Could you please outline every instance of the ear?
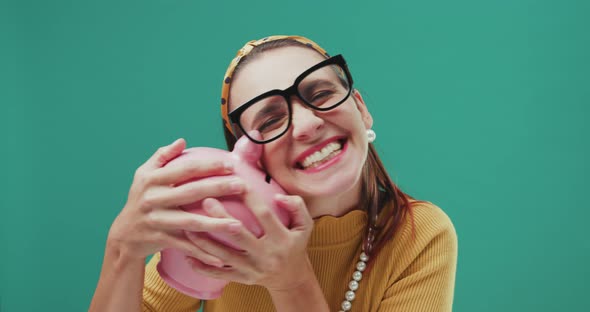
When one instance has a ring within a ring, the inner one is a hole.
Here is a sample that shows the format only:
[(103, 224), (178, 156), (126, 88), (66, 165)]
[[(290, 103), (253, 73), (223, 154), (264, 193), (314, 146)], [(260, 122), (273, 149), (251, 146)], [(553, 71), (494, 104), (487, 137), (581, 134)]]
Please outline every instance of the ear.
[(370, 129), (372, 127), (373, 123), (373, 119), (367, 108), (365, 103), (360, 93), (357, 89), (352, 90), (352, 95), (355, 101), (358, 110), (360, 111), (363, 122), (366, 128), (366, 129)]

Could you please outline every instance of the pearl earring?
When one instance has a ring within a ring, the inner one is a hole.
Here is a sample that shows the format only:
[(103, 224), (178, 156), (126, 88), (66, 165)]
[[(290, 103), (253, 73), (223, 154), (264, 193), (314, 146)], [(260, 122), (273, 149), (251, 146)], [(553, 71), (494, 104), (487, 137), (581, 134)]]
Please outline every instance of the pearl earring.
[(376, 134), (374, 130), (370, 129), (367, 129), (366, 131), (369, 144), (370, 143), (374, 142), (376, 138)]

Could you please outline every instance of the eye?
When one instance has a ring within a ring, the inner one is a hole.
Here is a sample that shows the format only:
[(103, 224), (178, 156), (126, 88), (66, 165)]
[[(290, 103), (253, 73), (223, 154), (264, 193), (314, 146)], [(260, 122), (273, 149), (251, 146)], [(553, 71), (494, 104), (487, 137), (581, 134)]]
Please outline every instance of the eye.
[(262, 133), (274, 130), (278, 128), (283, 127), (282, 126), (286, 120), (286, 115), (273, 115), (275, 116), (270, 116), (260, 124), (257, 128), (258, 131)]
[(329, 96), (333, 94), (334, 92), (331, 90), (320, 90), (312, 95), (311, 100), (313, 102), (320, 100)]
[(272, 125), (278, 121), (278, 118), (274, 118), (269, 120), (268, 120), (263, 123), (263, 124), (258, 127), (258, 131), (263, 132), (268, 129), (268, 128), (274, 126)]

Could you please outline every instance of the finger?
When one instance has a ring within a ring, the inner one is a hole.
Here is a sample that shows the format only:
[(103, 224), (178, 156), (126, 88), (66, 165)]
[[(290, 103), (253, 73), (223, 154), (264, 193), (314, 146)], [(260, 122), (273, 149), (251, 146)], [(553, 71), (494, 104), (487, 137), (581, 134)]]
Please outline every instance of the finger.
[(167, 235), (164, 242), (167, 248), (172, 248), (178, 250), (211, 266), (218, 267), (224, 267), (222, 260), (208, 253), (198, 246), (194, 244), (186, 237), (182, 238), (177, 237), (173, 235)]
[(237, 281), (233, 275), (235, 275), (236, 269), (230, 266), (218, 267), (212, 266), (192, 257), (187, 256), (184, 260), (188, 263), (192, 270), (202, 275), (218, 279), (230, 280)]
[(148, 161), (143, 165), (149, 169), (154, 169), (159, 168), (163, 166), (170, 161), (182, 153), (186, 146), (186, 141), (182, 138), (175, 140), (172, 144), (159, 148), (148, 160)]
[(241, 194), (245, 191), (245, 186), (242, 180), (236, 177), (230, 176), (214, 176), (173, 187), (166, 189), (166, 191), (159, 194), (159, 198), (156, 200), (159, 205), (166, 207), (172, 207), (186, 205), (194, 203), (208, 197), (218, 197)]
[[(257, 140), (262, 140), (263, 138), (261, 133), (257, 130), (252, 130), (248, 132), (249, 136)], [(262, 166), (261, 157), (262, 149), (260, 149), (260, 152), (256, 152), (253, 154), (258, 155), (258, 159), (256, 162), (257, 167), (261, 170), (265, 171), (263, 164)]]
[(192, 179), (210, 176), (231, 174), (233, 171), (233, 165), (230, 161), (214, 160), (190, 161), (189, 160), (170, 166), (166, 166), (154, 173), (154, 182), (160, 185), (179, 185)]
[[(242, 224), (240, 227), (236, 226), (232, 226), (232, 228), (227, 234), (230, 238), (233, 245), (236, 249), (240, 249), (242, 251), (247, 251), (252, 249), (256, 245), (257, 239), (255, 235)], [(208, 198), (203, 201), (203, 207), (205, 211), (210, 217), (225, 218), (234, 219), (234, 217), (227, 212), (223, 206), (221, 202), (213, 198)]]
[(257, 130), (252, 130), (248, 132), (248, 135), (253, 138), (257, 140), (262, 140), (262, 136), (260, 132)]
[(244, 259), (245, 254), (244, 252), (236, 250), (229, 246), (224, 245), (212, 239), (204, 233), (186, 232), (187, 238), (195, 245), (207, 253), (219, 259), (226, 265), (230, 265), (234, 266), (244, 262), (243, 257)]
[(240, 222), (234, 219), (220, 218), (214, 218), (203, 215), (196, 214), (180, 210), (158, 210), (150, 213), (149, 215), (151, 227), (155, 228), (159, 230), (164, 230), (168, 231), (173, 230), (182, 230), (196, 232), (231, 232), (242, 226)]
[(204, 276), (210, 277), (216, 279), (226, 280), (248, 285), (252, 285), (256, 284), (256, 280), (252, 279), (250, 276), (254, 275), (246, 271), (242, 268), (227, 266), (220, 268), (215, 267), (205, 264), (198, 260), (190, 257), (186, 257), (185, 260), (188, 263), (192, 270)]
[(210, 217), (227, 218), (235, 218), (227, 212), (221, 202), (214, 198), (207, 198), (202, 201), (202, 206), (205, 211)]
[(260, 224), (265, 234), (263, 235), (268, 235), (272, 237), (283, 237), (282, 235), (286, 234), (286, 227), (282, 224), (280, 220), (273, 210), (267, 205), (257, 193), (247, 186), (245, 192), (243, 193), (244, 201), (246, 205), (251, 211), (254, 215)]
[(291, 220), (289, 227), (292, 230), (304, 230), (308, 229), (313, 226), (313, 220), (311, 217), (303, 199), (299, 196), (293, 196), (277, 194), (275, 197), (275, 201), (280, 208), (282, 208), (288, 212)]

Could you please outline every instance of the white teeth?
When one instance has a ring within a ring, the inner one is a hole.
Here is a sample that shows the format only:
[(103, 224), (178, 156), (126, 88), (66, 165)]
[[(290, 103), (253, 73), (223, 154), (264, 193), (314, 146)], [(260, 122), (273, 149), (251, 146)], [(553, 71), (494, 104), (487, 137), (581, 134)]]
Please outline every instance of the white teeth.
[(336, 141), (328, 144), (319, 151), (312, 154), (305, 158), (303, 162), (301, 163), (304, 169), (311, 167), (320, 163), (325, 160), (330, 158), (337, 154), (336, 152), (340, 151), (342, 147), (340, 143)]

